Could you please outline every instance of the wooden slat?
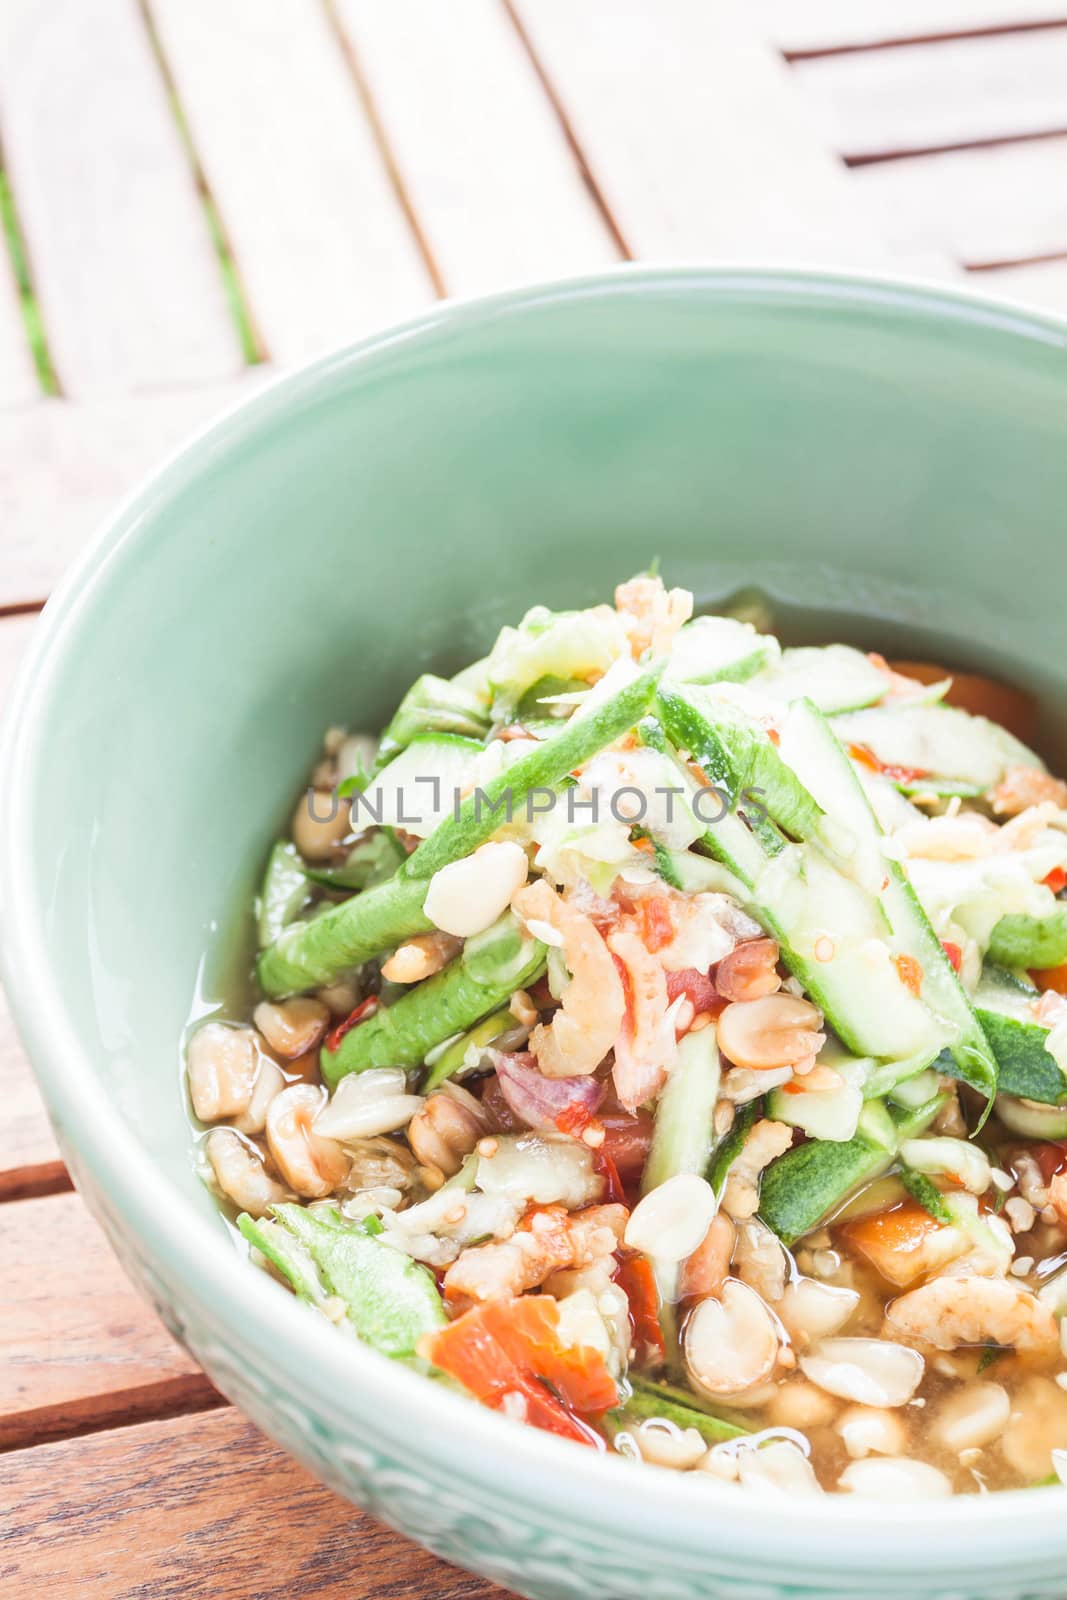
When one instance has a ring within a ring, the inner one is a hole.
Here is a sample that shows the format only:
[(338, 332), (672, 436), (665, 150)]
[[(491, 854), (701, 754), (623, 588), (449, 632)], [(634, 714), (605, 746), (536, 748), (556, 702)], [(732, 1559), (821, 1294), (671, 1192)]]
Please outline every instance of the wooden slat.
[(72, 1193), (10, 1202), (0, 1210), (0, 1273), (6, 1309), (0, 1323), (0, 1449), (128, 1419), (210, 1405), (216, 1397), (211, 1385), (132, 1288), (78, 1195)]
[(894, 239), (902, 249), (942, 249), (965, 264), (1028, 260), (1033, 257), (1067, 251), (1067, 137), (919, 157), (855, 168), (851, 181), (871, 194), (890, 223)]
[(239, 370), (242, 362), (209, 232), (135, 0), (8, 0), (0, 9), (0, 132), (55, 366), (65, 393), (79, 396), (217, 379)]
[(515, 283), (600, 267), (617, 259), (619, 253), (580, 171), (554, 111), (513, 25), (498, 0), (388, 0), (340, 0), (337, 11), (372, 97), (404, 183), (447, 292), (467, 294), (502, 288)]
[(151, 0), (151, 10), (200, 158), (230, 240), (258, 328), (272, 357), (283, 364), (295, 362), (414, 312), (433, 295), (429, 276), (320, 0), (162, 0)]
[(846, 157), (859, 159), (1007, 138), (1067, 130), (1067, 29), (970, 39), (919, 46), (902, 46), (852, 55), (832, 56), (795, 63), (792, 69), (798, 81), (831, 118), (835, 147)]
[(330, 1494), (229, 1407), (212, 1415), (149, 1423), (0, 1457), (0, 1570), (12, 1599), (43, 1589), (63, 1600), (130, 1600), (130, 1596), (179, 1596), (186, 1600), (428, 1600), (504, 1600), (504, 1591), (441, 1563)]
[(969, 282), (978, 292), (1003, 295), (1039, 310), (1053, 312), (1061, 316), (1067, 316), (1067, 259), (1054, 262), (1036, 263), (970, 274)]
[(1037, 23), (1067, 21), (1067, 0), (802, 0), (750, 0), (752, 12), (776, 43), (788, 51), (828, 50), (877, 44), (887, 41), (970, 33), (984, 29), (1006, 29)]
[(814, 258), (838, 263), (887, 264), (877, 226), (856, 198), (818, 125), (817, 115), (798, 93), (785, 64), (752, 28), (738, 7), (685, 0), (512, 0), (513, 7), (557, 95), (591, 171), (633, 255), (703, 260), (709, 257)]
[(53, 1191), (67, 1185), (66, 1174), (30, 1069), (17, 1037), (4, 992), (0, 989), (0, 1168), (0, 1201)]
[(262, 383), (266, 369), (257, 366), (237, 383), (144, 396), (134, 403), (127, 399), (82, 406), (48, 399), (29, 410), (4, 419), (0, 469), (0, 526), (3, 542), (3, 560), (0, 564), (0, 606), (43, 600), (90, 534), (113, 513), (120, 500), (194, 431)]

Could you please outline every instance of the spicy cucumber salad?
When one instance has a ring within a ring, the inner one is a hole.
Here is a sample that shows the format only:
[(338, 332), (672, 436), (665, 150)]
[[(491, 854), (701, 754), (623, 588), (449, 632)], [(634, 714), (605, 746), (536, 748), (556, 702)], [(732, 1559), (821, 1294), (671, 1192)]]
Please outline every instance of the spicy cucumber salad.
[(912, 1499), (1067, 1479), (1067, 990), (1067, 788), (1009, 728), (960, 704), (948, 674), (902, 671), (842, 643), (792, 649), (740, 616), (693, 616), (693, 595), (645, 574), (619, 586), (613, 604), (560, 613), (536, 607), (455, 678), (419, 677), (378, 739), (331, 728), (286, 837), (272, 848), (256, 904), (258, 1003), (246, 1021), (222, 1013), (200, 1021), (186, 1044), (187, 1077), (205, 1178), (230, 1208), (251, 1258), (338, 1330), (512, 1418), (591, 1448), (768, 1492)]

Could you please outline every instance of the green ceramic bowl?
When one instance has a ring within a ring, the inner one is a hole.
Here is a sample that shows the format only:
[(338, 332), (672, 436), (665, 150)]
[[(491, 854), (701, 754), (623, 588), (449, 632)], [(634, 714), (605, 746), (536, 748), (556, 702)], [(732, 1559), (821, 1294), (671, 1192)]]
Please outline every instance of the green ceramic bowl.
[(633, 270), (441, 310), (283, 380), (203, 435), (126, 504), (49, 606), (22, 680), (5, 754), (3, 962), (17, 1017), (73, 1174), (128, 1270), (223, 1392), (327, 1483), (440, 1554), (534, 1597), (771, 1600), (788, 1595), (980, 1600), (1063, 1595), (1067, 1585), (1067, 1499), (1055, 1489), (885, 1509), (845, 1498), (769, 1503), (707, 1480), (631, 1467), (512, 1424), (352, 1345), (235, 1256), (229, 1234), (194, 1174), (175, 1046), (195, 991), (220, 983), (219, 954), (329, 722), (376, 726), (417, 671), (466, 661), (531, 602), (588, 603), (658, 554), (667, 575), (711, 603), (755, 583), (780, 604), (796, 636), (820, 630), (1007, 673), (1044, 696), (1046, 749), (1067, 750), (1067, 667), (1062, 646), (1067, 573), (1067, 330), (1060, 324), (960, 294), (894, 283), (784, 272)]

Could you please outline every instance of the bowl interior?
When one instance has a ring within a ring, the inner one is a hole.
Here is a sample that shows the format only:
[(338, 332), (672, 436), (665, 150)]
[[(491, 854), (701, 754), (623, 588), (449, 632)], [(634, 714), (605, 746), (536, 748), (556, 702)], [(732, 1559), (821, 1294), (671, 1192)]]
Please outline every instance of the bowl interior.
[[(1067, 666), (1059, 648), (1067, 573), (1064, 334), (1053, 325), (936, 293), (801, 277), (698, 273), (633, 275), (456, 310), (289, 380), (207, 435), (130, 506), (70, 590), (36, 655), (24, 726), (19, 851), (59, 995), (105, 1098), (191, 1205), (216, 1215), (192, 1168), (177, 1046), (196, 988), (210, 1000), (241, 968), (243, 915), (267, 847), (284, 821), (329, 723), (376, 728), (419, 669), (455, 669), (532, 603), (590, 603), (657, 555), (665, 575), (711, 604), (756, 583), (799, 633), (827, 632), (964, 666), (984, 665), (1037, 689), (1045, 704), (1042, 744), (1053, 756), (1067, 752)], [(51, 1107), (70, 1142), (61, 1072), (48, 1072)], [(19, 929), (6, 925), (9, 963), (17, 969)]]

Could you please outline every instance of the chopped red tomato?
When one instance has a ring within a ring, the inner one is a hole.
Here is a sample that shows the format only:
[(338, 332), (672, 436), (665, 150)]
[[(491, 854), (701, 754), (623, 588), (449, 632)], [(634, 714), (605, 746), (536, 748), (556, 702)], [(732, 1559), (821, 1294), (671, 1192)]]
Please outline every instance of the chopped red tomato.
[(519, 1393), (527, 1400), (527, 1419), (537, 1425), (591, 1442), (586, 1429), (570, 1427), (579, 1420), (572, 1413), (596, 1415), (617, 1404), (617, 1388), (599, 1352), (587, 1346), (565, 1346), (559, 1335), (559, 1306), (550, 1295), (534, 1295), (478, 1305), (428, 1337), (420, 1349), (428, 1360), (457, 1379), (478, 1399), (499, 1410), (508, 1395)]
[(588, 1106), (579, 1101), (573, 1101), (570, 1105), (566, 1106), (555, 1119), (555, 1126), (560, 1132), (578, 1139), (596, 1118)]
[(961, 970), (962, 960), (962, 950), (960, 946), (952, 941), (942, 940), (942, 947), (954, 971), (958, 974)]
[(594, 1150), (593, 1159), (594, 1170), (605, 1182), (604, 1202), (628, 1205), (627, 1193), (614, 1160), (603, 1145)]
[(622, 987), (624, 1002), (623, 1030), (632, 1034), (634, 1025), (634, 1005), (632, 979), (629, 967), (622, 960), (618, 955), (613, 952), (612, 957)]
[(327, 1034), (324, 1043), (327, 1050), (332, 1052), (337, 1050), (346, 1034), (361, 1022), (367, 1019), (377, 1010), (379, 1003), (377, 996), (370, 996), (358, 1005)]
[(861, 1255), (888, 1281), (899, 1286), (907, 1285), (926, 1268), (925, 1247), (927, 1239), (944, 1226), (916, 1201), (908, 1199), (880, 1211), (849, 1220), (837, 1230), (849, 1253)]
[(527, 991), (535, 1007), (539, 1010), (545, 1010), (557, 1004), (549, 986), (547, 975), (530, 987)]
[(641, 1256), (633, 1255), (623, 1259), (617, 1274), (617, 1281), (627, 1296), (634, 1340), (641, 1361), (660, 1363), (665, 1359), (666, 1349), (659, 1318), (659, 1295), (653, 1270), (648, 1260)]
[(708, 1012), (715, 1014), (725, 1006), (709, 974), (689, 968), (666, 973), (666, 986), (669, 1001), (673, 1002), (679, 995), (684, 995), (693, 1006), (695, 1013)]
[(915, 783), (930, 775), (925, 770), (887, 764), (883, 762), (865, 745), (851, 742), (847, 748), (851, 758), (873, 771), (883, 774), (896, 783)]
[(1058, 966), (1041, 970), (1034, 970), (1030, 972), (1030, 976), (1042, 992), (1052, 992), (1067, 995), (1067, 962)]
[(667, 899), (660, 895), (652, 895), (641, 900), (640, 905), (642, 920), (642, 938), (647, 949), (654, 953), (664, 948), (673, 941), (675, 932)]
[(1026, 1153), (1035, 1159), (1041, 1172), (1042, 1182), (1047, 1186), (1055, 1176), (1067, 1166), (1067, 1141), (1042, 1141), (1029, 1144), (1026, 1148)]
[(621, 1111), (605, 1111), (602, 1107), (599, 1119), (604, 1127), (605, 1139), (598, 1154), (606, 1156), (614, 1165), (624, 1185), (633, 1185), (639, 1180), (647, 1159), (652, 1137), (652, 1117), (647, 1111), (640, 1111), (634, 1115)]
[(917, 996), (921, 994), (923, 978), (923, 970), (921, 965), (915, 957), (905, 954), (899, 954), (893, 958), (901, 981), (911, 992)]
[[(569, 1410), (535, 1378), (523, 1382), (520, 1388), (509, 1392), (522, 1398), (522, 1411), (521, 1420), (546, 1432), (603, 1450), (605, 1446), (604, 1439), (590, 1426)], [(492, 1404), (494, 1409), (503, 1409), (503, 1401)]]
[(1061, 866), (1052, 869), (1042, 881), (1053, 893), (1058, 895), (1067, 885), (1067, 872)]

